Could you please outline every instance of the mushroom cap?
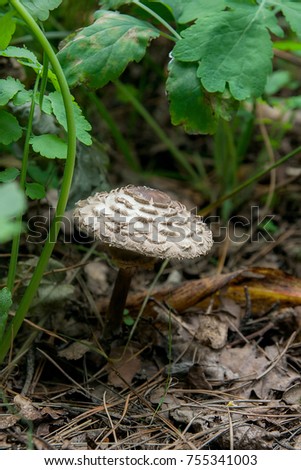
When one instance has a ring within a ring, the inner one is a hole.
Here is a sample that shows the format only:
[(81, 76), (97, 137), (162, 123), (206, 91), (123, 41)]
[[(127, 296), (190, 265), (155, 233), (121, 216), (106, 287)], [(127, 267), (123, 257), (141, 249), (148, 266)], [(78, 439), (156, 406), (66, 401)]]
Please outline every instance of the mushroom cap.
[(111, 252), (115, 258), (123, 258), (123, 252), (127, 251), (133, 261), (138, 257), (144, 256), (153, 260), (157, 258), (175, 259), (194, 258), (206, 254), (211, 248), (213, 243), (211, 231), (200, 217), (188, 211), (184, 205), (177, 201), (172, 200), (166, 193), (149, 187), (128, 185), (108, 192), (101, 192), (89, 197), (85, 200), (77, 201), (74, 213), (74, 220), (79, 229), (83, 231), (96, 240), (100, 240)]

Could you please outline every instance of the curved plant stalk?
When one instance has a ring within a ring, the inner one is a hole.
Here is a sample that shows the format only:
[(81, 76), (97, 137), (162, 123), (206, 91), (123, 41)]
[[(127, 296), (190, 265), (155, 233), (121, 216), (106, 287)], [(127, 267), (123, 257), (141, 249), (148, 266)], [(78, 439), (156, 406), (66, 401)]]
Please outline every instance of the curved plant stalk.
[[(29, 151), (29, 142), (31, 135), (34, 115), (35, 107), (35, 101), (40, 79), (39, 75), (37, 75), (36, 80), (34, 87), (29, 115), (23, 152), (22, 165), (19, 184), (22, 190), (25, 190), (25, 186), (26, 180), (28, 163)], [(21, 227), (22, 221), (22, 214), (16, 220), (20, 228), (19, 234), (18, 232), (13, 239), (7, 282), (7, 287), (13, 295), (13, 290), (16, 272), (18, 258), (20, 238)]]
[(181, 37), (179, 33), (168, 23), (159, 15), (154, 11), (146, 5), (142, 3), (138, 0), (133, 0), (133, 2), (131, 2), (145, 11), (150, 15), (153, 17), (167, 29), (172, 35), (171, 37), (168, 37), (173, 40), (177, 40), (181, 39)]
[(31, 31), (39, 42), (48, 58), (59, 84), (64, 104), (66, 115), (68, 135), (68, 146), (67, 155), (60, 195), (56, 211), (50, 231), (39, 260), (30, 282), (25, 292), (14, 317), (7, 330), (0, 347), (0, 363), (2, 363), (12, 344), (13, 340), (22, 324), (33, 299), (36, 293), (54, 247), (60, 228), (60, 220), (64, 213), (68, 198), (74, 170), (76, 146), (76, 138), (75, 123), (72, 99), (68, 85), (60, 64), (50, 44), (36, 22), (19, 0), (10, 0), (10, 3), (29, 27)]

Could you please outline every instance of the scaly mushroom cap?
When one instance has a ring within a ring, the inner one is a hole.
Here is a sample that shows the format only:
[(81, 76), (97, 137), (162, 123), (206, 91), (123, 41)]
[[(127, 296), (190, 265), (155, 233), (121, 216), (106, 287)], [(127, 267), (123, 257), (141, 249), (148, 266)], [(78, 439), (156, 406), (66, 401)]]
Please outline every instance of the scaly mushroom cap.
[[(200, 216), (195, 215), (188, 211), (184, 205), (171, 199), (168, 195), (161, 191), (143, 186), (136, 186), (131, 185), (108, 192), (102, 192), (83, 200), (78, 201), (74, 213), (74, 219), (79, 228), (95, 239), (99, 239), (109, 250), (115, 259), (124, 258), (124, 250), (128, 252), (129, 258), (134, 260), (142, 255), (150, 259), (161, 258), (175, 258), (179, 259), (192, 258), (207, 254), (213, 245), (212, 233)], [(126, 264), (131, 264), (130, 260)]]

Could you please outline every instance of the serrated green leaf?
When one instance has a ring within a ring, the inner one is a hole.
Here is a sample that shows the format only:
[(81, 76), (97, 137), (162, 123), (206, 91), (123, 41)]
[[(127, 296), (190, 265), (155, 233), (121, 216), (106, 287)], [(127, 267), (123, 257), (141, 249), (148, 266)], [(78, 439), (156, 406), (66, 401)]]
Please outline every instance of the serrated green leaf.
[(28, 197), (33, 200), (38, 200), (44, 198), (46, 195), (45, 189), (41, 184), (36, 182), (31, 182), (33, 183), (25, 183), (25, 192)]
[(20, 91), (24, 89), (24, 86), (19, 80), (9, 76), (5, 79), (0, 79), (0, 106), (4, 106), (6, 104)]
[[(76, 133), (77, 139), (86, 145), (92, 145), (92, 140), (89, 131), (91, 130), (91, 126), (89, 122), (84, 117), (80, 108), (77, 103), (73, 100), (73, 107), (75, 118), (76, 129)], [(62, 125), (65, 130), (67, 130), (67, 124), (65, 110), (61, 93), (56, 91), (49, 94), (48, 97), (51, 103), (54, 115), (55, 115), (58, 122)]]
[(18, 121), (15, 116), (4, 110), (0, 110), (0, 143), (7, 145), (18, 140), (22, 135), (22, 129), (20, 126)]
[(67, 143), (55, 135), (51, 134), (43, 134), (43, 135), (31, 137), (30, 142), (35, 152), (38, 153), (47, 158), (53, 159), (56, 158), (62, 159), (66, 159), (67, 155)]
[(170, 103), (170, 112), (173, 125), (182, 125), (187, 133), (213, 133), (216, 128), (216, 116), (208, 95), (202, 87), (200, 81), (196, 75), (197, 67), (197, 63), (182, 63), (172, 59), (169, 65), (169, 74), (166, 85)]
[(260, 11), (258, 6), (247, 4), (242, 4), (234, 11), (228, 10), (199, 19), (195, 24), (188, 28), (182, 33), (183, 39), (179, 40), (173, 49), (173, 57), (180, 61), (187, 62), (200, 61), (197, 74), (206, 90), (212, 93), (217, 92), (223, 93), (227, 86), (235, 99), (242, 100), (252, 97), (260, 96), (263, 92), (267, 77), (272, 68), (271, 60), (273, 55), (272, 44), (265, 22), (268, 13)]
[(137, 62), (141, 60), (151, 39), (158, 37), (161, 33), (157, 29), (148, 23), (127, 15), (123, 15), (116, 12), (100, 10), (95, 15), (96, 21), (91, 25), (83, 29), (64, 46), (58, 54), (58, 57), (63, 67), (67, 80), (71, 86), (81, 83), (86, 84), (93, 88), (98, 88), (102, 87), (110, 81), (113, 81), (119, 77), (125, 69), (129, 62), (133, 61)]
[(21, 91), (17, 92), (12, 101), (14, 106), (21, 106), (25, 104), (26, 103), (31, 103), (32, 98), (33, 90), (29, 90), (23, 89)]
[(0, 51), (0, 55), (6, 57), (10, 57), (14, 58), (19, 59), (26, 65), (33, 65), (37, 68), (38, 67), (42, 67), (37, 58), (33, 52), (26, 49), (27, 48), (22, 48), (14, 46), (9, 46), (4, 50)]
[(43, 21), (47, 20), (49, 16), (49, 12), (55, 9), (61, 4), (62, 0), (48, 0), (47, 2), (44, 0), (22, 0), (22, 2), (25, 7), (35, 19), (39, 19), (39, 20)]
[(16, 168), (10, 167), (12, 168), (8, 168), (0, 172), (0, 182), (3, 183), (3, 182), (6, 183), (14, 181), (20, 173), (20, 172), (21, 171)]
[(203, 18), (208, 15), (212, 13), (216, 13), (224, 9), (226, 5), (225, 4), (225, 0), (210, 0), (210, 2), (207, 0), (188, 0), (183, 7), (183, 13), (179, 16), (178, 21), (181, 24), (189, 23), (194, 20), (198, 18)]
[(300, 37), (301, 37), (301, 6), (300, 2), (296, 2), (284, 0), (278, 0), (278, 2), (274, 2), (279, 5), (280, 4), (281, 9), (284, 15), (292, 30)]
[(0, 38), (0, 49), (4, 49), (8, 46), (15, 31), (16, 27), (15, 19), (13, 18), (14, 12), (13, 10), (12, 10), (0, 17), (0, 29), (1, 33)]

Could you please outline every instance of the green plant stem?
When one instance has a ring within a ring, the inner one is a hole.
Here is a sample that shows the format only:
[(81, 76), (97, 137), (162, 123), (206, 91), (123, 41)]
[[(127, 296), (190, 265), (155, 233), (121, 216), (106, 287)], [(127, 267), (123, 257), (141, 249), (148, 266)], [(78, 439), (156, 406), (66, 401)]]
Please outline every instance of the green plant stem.
[(173, 37), (177, 40), (181, 39), (181, 36), (171, 26), (159, 15), (151, 9), (145, 5), (143, 4), (138, 0), (133, 0), (133, 2), (132, 3), (139, 7), (155, 18), (159, 22), (169, 31), (170, 31)]
[(260, 171), (254, 175), (230, 192), (221, 197), (217, 200), (204, 208), (197, 214), (205, 216), (210, 213), (214, 209), (218, 207), (225, 201), (231, 198), (246, 188), (260, 179), (274, 169), (280, 166), (291, 158), (297, 154), (301, 152), (301, 145), (294, 150), (288, 154), (278, 160), (272, 165)]
[(138, 112), (166, 146), (175, 159), (182, 167), (192, 179), (194, 183), (198, 181), (199, 177), (185, 157), (173, 143), (157, 123), (146, 109), (136, 98), (125, 85), (123, 85), (118, 79), (114, 82), (116, 87), (125, 97), (133, 106), (137, 112)]
[(67, 123), (68, 145), (67, 156), (59, 200), (53, 222), (51, 226), (50, 231), (39, 260), (30, 282), (24, 294), (14, 317), (7, 330), (0, 347), (0, 364), (2, 363), (12, 344), (12, 342), (21, 326), (33, 299), (36, 293), (54, 247), (60, 228), (60, 222), (65, 210), (68, 198), (74, 170), (76, 146), (76, 136), (72, 97), (65, 77), (60, 64), (49, 42), (35, 21), (19, 0), (10, 0), (10, 4), (12, 5), (28, 26), (42, 47), (47, 56), (58, 81), (61, 91), (65, 109)]
[[(26, 181), (27, 172), (29, 155), (29, 142), (31, 135), (34, 116), (35, 106), (35, 100), (38, 89), (39, 83), (39, 75), (37, 75), (34, 88), (33, 93), (29, 115), (23, 152), (22, 164), (19, 183), (22, 190), (24, 190)], [(13, 239), (12, 244), (11, 255), (8, 273), (7, 286), (12, 294), (15, 280), (18, 257), (19, 251), (20, 237), (22, 221), (22, 215), (16, 218), (16, 222), (19, 226), (20, 230), (17, 234)]]

